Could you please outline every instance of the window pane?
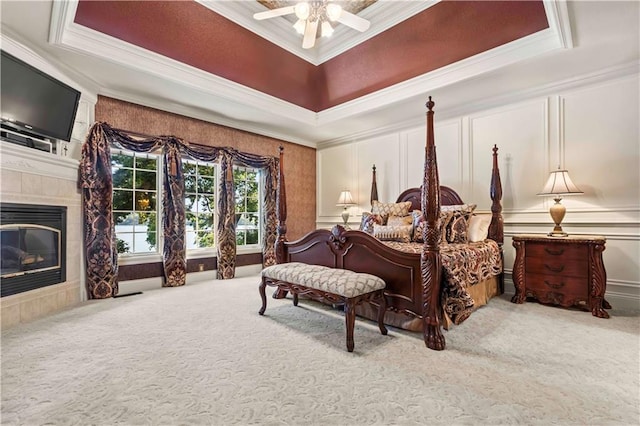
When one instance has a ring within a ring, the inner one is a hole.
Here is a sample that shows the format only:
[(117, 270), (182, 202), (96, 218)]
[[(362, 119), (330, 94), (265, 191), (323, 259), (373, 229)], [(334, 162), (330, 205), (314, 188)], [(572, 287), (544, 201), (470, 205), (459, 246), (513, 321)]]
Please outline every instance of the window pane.
[(245, 245), (245, 235), (244, 231), (237, 231), (236, 236), (236, 244), (239, 245)]
[(213, 231), (214, 223), (214, 218), (213, 214), (199, 214), (198, 217), (198, 230), (201, 231), (208, 231), (212, 232)]
[(185, 223), (187, 232), (188, 231), (192, 231), (196, 230), (196, 216), (194, 213), (186, 212)]
[(113, 195), (113, 210), (133, 210), (133, 191), (118, 190), (114, 190)]
[(131, 253), (133, 245), (133, 234), (129, 233), (116, 233), (116, 249), (119, 254), (126, 253)]
[(211, 165), (205, 165), (201, 164), (198, 168), (198, 172), (201, 177), (204, 176), (214, 177), (215, 175), (215, 166)]
[(135, 162), (137, 170), (138, 169), (157, 170), (157, 162), (156, 158), (155, 158), (136, 157)]
[(214, 247), (214, 233), (212, 232), (199, 232), (198, 235), (198, 246), (201, 248)]
[(117, 153), (112, 153), (111, 156), (111, 162), (112, 168), (115, 167), (133, 167), (133, 157), (130, 155), (121, 154)]
[(258, 244), (259, 242), (259, 233), (257, 229), (255, 230), (248, 230), (246, 233), (246, 244)]
[(215, 181), (213, 178), (203, 177), (199, 177), (198, 182), (198, 192), (204, 194), (213, 194), (215, 191)]
[(188, 175), (195, 175), (196, 173), (196, 165), (195, 163), (183, 161), (183, 174)]
[(156, 211), (156, 192), (145, 192), (135, 191), (136, 204), (137, 210), (142, 211)]
[(197, 199), (196, 195), (188, 194), (186, 195), (185, 196), (185, 210), (188, 211), (195, 212), (197, 211), (197, 207), (196, 200)]
[(117, 227), (121, 225), (133, 225), (130, 218), (133, 216), (133, 212), (114, 212), (113, 216), (114, 218), (114, 225)]
[(138, 189), (156, 190), (156, 185), (157, 173), (155, 172), (142, 171), (136, 170), (136, 184), (135, 188)]
[(197, 241), (197, 236), (196, 232), (189, 231), (188, 233), (187, 231), (185, 237), (186, 249), (193, 249), (198, 248)]
[(185, 193), (194, 193), (197, 191), (197, 187), (196, 176), (194, 175), (184, 175), (185, 189)]
[[(150, 252), (155, 251), (155, 244), (150, 244), (146, 241), (148, 236), (146, 232), (144, 233), (139, 233), (137, 232), (133, 234), (134, 238), (134, 244), (133, 253), (146, 253)], [(155, 241), (155, 233), (153, 233), (153, 241)]]
[(132, 188), (133, 176), (133, 170), (129, 169), (113, 169), (112, 172), (113, 188)]
[(198, 210), (199, 212), (208, 213), (212, 213), (215, 209), (214, 197), (208, 196), (198, 196)]

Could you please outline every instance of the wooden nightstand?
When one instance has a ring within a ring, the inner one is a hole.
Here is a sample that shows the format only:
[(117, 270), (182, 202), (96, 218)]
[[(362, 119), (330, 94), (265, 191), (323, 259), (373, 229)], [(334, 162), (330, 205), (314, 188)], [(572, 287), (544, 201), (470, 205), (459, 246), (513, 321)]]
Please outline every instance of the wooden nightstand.
[(610, 305), (604, 298), (606, 287), (606, 273), (602, 257), (606, 240), (603, 236), (593, 236), (548, 237), (544, 235), (527, 234), (513, 236), (513, 245), (516, 249), (516, 256), (513, 271), (513, 276), (516, 292), (511, 301), (520, 304), (528, 297), (532, 297), (543, 303), (555, 304), (565, 307), (576, 306), (591, 310), (593, 315), (602, 318), (609, 318), (609, 314), (603, 309), (611, 309)]

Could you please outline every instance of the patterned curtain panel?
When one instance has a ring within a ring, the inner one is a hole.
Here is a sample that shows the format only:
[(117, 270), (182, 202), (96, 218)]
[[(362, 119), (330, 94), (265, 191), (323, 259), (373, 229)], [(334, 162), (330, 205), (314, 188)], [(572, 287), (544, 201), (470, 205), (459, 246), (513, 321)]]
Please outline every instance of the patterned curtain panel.
[(80, 182), (83, 198), (84, 240), (86, 255), (86, 279), (89, 299), (110, 298), (118, 293), (117, 270), (117, 252), (112, 211), (112, 183), (110, 145), (103, 128), (103, 123), (96, 123), (92, 127), (82, 148), (82, 156), (80, 164)]
[(264, 180), (265, 186), (263, 201), (264, 214), (263, 215), (263, 227), (264, 231), (263, 238), (263, 266), (268, 266), (276, 264), (275, 245), (277, 234), (277, 205), (276, 201), (277, 187), (277, 181), (279, 174), (279, 159), (276, 157), (261, 156), (237, 151), (233, 151), (232, 154), (237, 161), (250, 167), (263, 169), (265, 176)]
[(163, 259), (164, 279), (163, 286), (170, 287), (180, 286), (186, 283), (185, 215), (184, 184), (180, 151), (181, 141), (170, 137), (164, 145), (163, 214), (162, 220), (164, 240), (163, 251)]
[(218, 255), (217, 264), (217, 279), (229, 279), (235, 277), (236, 249), (235, 216), (235, 198), (233, 180), (233, 160), (232, 155), (225, 151), (220, 158), (221, 176), (219, 186), (218, 207), (217, 250)]
[(279, 161), (274, 157), (266, 169), (264, 201), (263, 203), (264, 207), (263, 224), (264, 228), (263, 251), (263, 265), (264, 267), (276, 264), (275, 247), (277, 236), (277, 184)]

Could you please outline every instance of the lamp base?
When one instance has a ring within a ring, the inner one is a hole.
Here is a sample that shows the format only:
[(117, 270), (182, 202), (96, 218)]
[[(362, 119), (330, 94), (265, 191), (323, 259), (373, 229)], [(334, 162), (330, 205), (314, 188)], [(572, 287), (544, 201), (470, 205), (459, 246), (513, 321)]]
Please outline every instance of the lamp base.
[(344, 210), (341, 215), (343, 220), (343, 224), (342, 226), (347, 230), (351, 229), (350, 228), (347, 222), (350, 216), (350, 214), (346, 207), (345, 206)]
[(558, 196), (554, 198), (555, 204), (551, 206), (550, 210), (550, 214), (555, 224), (553, 231), (550, 232), (546, 235), (553, 237), (566, 237), (569, 235), (562, 230), (561, 223), (564, 217), (566, 212), (566, 208), (560, 203), (562, 197)]

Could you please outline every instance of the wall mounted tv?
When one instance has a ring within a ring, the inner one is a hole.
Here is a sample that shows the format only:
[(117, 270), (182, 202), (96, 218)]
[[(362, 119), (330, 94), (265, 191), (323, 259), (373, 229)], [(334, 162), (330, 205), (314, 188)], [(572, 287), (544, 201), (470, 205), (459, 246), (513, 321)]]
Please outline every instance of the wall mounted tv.
[(0, 112), (3, 127), (11, 127), (21, 133), (36, 137), (40, 136), (68, 141), (70, 140), (80, 97), (80, 92), (5, 52), (1, 50), (0, 77), (1, 81), (0, 102)]

